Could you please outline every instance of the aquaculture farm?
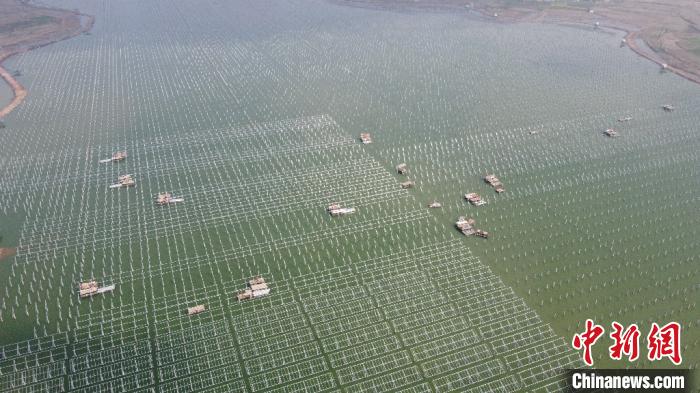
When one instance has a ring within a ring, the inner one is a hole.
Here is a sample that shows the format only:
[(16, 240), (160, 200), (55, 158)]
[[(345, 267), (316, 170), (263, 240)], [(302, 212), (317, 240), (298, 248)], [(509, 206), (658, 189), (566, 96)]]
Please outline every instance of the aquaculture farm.
[[(645, 333), (652, 322), (682, 324), (683, 367), (697, 368), (700, 361), (698, 231), (700, 219), (700, 87), (619, 46), (621, 33), (594, 28), (492, 23), (469, 13), (405, 12), (359, 8), (318, 0), (231, 2), (47, 0), (44, 4), (95, 16), (95, 25), (89, 33), (15, 56), (4, 62), (30, 94), (2, 123), (0, 150), (0, 245), (8, 257), (0, 260), (0, 392), (326, 392), (562, 391), (562, 370), (583, 365), (570, 340), (588, 318), (609, 327), (611, 322), (637, 323)], [(611, 361), (603, 344), (594, 348), (595, 367), (674, 367), (668, 360)], [(469, 217), (488, 237), (465, 236), (454, 226), (459, 217)], [(498, 192), (483, 180), (487, 174), (496, 174), (506, 191)], [(486, 203), (478, 207), (465, 200), (466, 193), (478, 193)], [(334, 204), (353, 214), (330, 215)], [(614, 128), (619, 137), (607, 139), (602, 132)], [(371, 143), (361, 143), (360, 133), (371, 133)]]

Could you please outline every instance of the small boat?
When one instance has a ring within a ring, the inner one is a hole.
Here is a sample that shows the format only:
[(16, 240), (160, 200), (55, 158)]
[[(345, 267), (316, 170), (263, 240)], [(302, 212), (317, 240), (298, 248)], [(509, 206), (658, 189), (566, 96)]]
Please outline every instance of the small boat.
[(118, 182), (111, 185), (110, 184), (110, 188), (126, 188), (135, 186), (135, 181), (130, 173), (125, 175), (122, 175), (118, 177)]
[(200, 305), (197, 305), (196, 306), (187, 308), (187, 314), (190, 316), (198, 314), (203, 312), (207, 310), (206, 309), (205, 305)]
[(440, 208), (442, 207), (441, 203), (437, 202), (438, 201), (434, 201), (427, 206), (430, 208)]
[(606, 136), (611, 137), (618, 137), (619, 135), (619, 133), (613, 129), (607, 129), (602, 133)]
[(125, 160), (127, 157), (127, 152), (125, 151), (120, 151), (112, 154), (113, 155), (109, 158), (100, 160), (99, 163), (103, 163), (118, 162)]
[(335, 217), (350, 214), (352, 214), (356, 212), (355, 208), (349, 207), (351, 208), (342, 207), (339, 203), (335, 203), (328, 206), (327, 210), (330, 215)]
[(177, 203), (182, 202), (184, 202), (184, 198), (178, 197), (174, 197), (168, 192), (167, 192), (159, 194), (156, 198), (156, 204), (161, 205), (165, 205)]
[(663, 105), (662, 107), (664, 111), (671, 112), (675, 110), (675, 108), (671, 105)]
[(372, 142), (372, 138), (370, 133), (361, 133), (360, 135), (360, 139), (363, 144), (371, 144)]
[(83, 282), (79, 284), (79, 298), (85, 298), (90, 297), (97, 294), (101, 294), (114, 291), (116, 287), (115, 284), (104, 286), (99, 286), (96, 281), (92, 280), (92, 281)]
[(626, 116), (628, 117), (618, 118), (618, 120), (616, 121), (621, 122), (627, 122), (633, 119), (632, 118), (631, 116), (630, 116)]
[(408, 168), (406, 163), (402, 163), (396, 166), (396, 170), (398, 174), (404, 175), (408, 174)]
[(416, 182), (408, 180), (410, 181), (407, 181), (400, 183), (401, 188), (405, 189), (409, 189), (414, 187)]

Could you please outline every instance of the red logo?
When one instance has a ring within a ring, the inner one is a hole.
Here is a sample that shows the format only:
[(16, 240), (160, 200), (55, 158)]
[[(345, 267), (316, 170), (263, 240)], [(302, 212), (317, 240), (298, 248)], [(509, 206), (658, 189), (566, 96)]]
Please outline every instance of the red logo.
[[(647, 358), (651, 361), (661, 360), (667, 358), (676, 365), (680, 365), (682, 361), (680, 350), (680, 341), (681, 325), (676, 322), (671, 322), (661, 327), (654, 322), (647, 337)], [(639, 359), (639, 342), (640, 332), (637, 324), (631, 324), (625, 329), (623, 325), (612, 321), (612, 331), (609, 336), (614, 342), (609, 348), (610, 359), (621, 360), (624, 355), (630, 362)], [(591, 319), (586, 319), (586, 331), (574, 335), (572, 343), (574, 349), (579, 350), (583, 349), (583, 360), (589, 366), (593, 366), (592, 348), (605, 331), (603, 327), (594, 323)]]
[(611, 359), (620, 360), (623, 354), (627, 356), (629, 361), (634, 361), (638, 359), (639, 355), (639, 338), (640, 334), (637, 324), (630, 325), (625, 331), (622, 325), (613, 321), (612, 326), (614, 330), (610, 335), (610, 336), (615, 342), (609, 349)]
[(659, 360), (667, 356), (675, 365), (681, 364), (682, 360), (680, 352), (680, 332), (681, 328), (679, 323), (675, 322), (671, 322), (660, 328), (657, 323), (653, 323), (650, 333), (647, 337), (648, 343), (648, 358), (650, 361)]
[(584, 352), (583, 358), (585, 363), (591, 367), (593, 364), (592, 353), (591, 348), (604, 333), (604, 328), (599, 325), (595, 325), (591, 319), (587, 319), (586, 324), (586, 331), (580, 334), (573, 335), (573, 347), (578, 350), (583, 348)]

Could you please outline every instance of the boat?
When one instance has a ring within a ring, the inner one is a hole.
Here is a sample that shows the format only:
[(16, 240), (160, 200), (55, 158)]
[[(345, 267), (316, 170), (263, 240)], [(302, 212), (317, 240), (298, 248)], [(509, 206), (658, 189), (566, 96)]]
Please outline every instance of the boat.
[(427, 206), (430, 208), (440, 208), (442, 207), (441, 203), (437, 202), (438, 201), (433, 201)]
[(626, 116), (628, 117), (618, 118), (618, 120), (616, 121), (621, 122), (625, 122), (629, 121), (633, 119), (631, 116)]
[(238, 292), (236, 296), (238, 301), (250, 300), (258, 298), (269, 295), (270, 289), (265, 279), (261, 276), (256, 276), (256, 277), (249, 279), (247, 283), (247, 288)]
[(415, 186), (415, 182), (410, 180), (408, 181), (407, 181), (400, 183), (400, 185), (403, 189), (407, 189), (412, 188)]
[(606, 136), (611, 137), (618, 137), (619, 135), (619, 133), (613, 129), (607, 129), (602, 133)]
[(455, 224), (458, 229), (466, 236), (470, 236), (474, 234), (475, 230), (472, 225), (476, 222), (472, 219), (467, 219), (464, 217), (459, 217), (459, 218)]
[(477, 206), (482, 206), (488, 203), (480, 197), (477, 193), (467, 193), (469, 194), (465, 194), (464, 198), (472, 204), (472, 205)]
[(397, 173), (403, 175), (408, 174), (408, 169), (407, 165), (408, 164), (402, 163), (398, 165), (397, 164), (396, 169)]
[(118, 162), (125, 160), (127, 157), (127, 152), (125, 151), (120, 151), (113, 153), (111, 157), (109, 158), (100, 160), (99, 163), (103, 163)]
[(97, 294), (101, 294), (114, 291), (117, 285), (114, 284), (105, 286), (101, 286), (95, 280), (79, 283), (79, 288), (78, 290), (80, 298), (85, 298), (90, 297)]
[(174, 197), (168, 192), (167, 192), (159, 194), (156, 198), (156, 204), (161, 205), (165, 205), (172, 204), (180, 202), (184, 202), (184, 198), (178, 197)]
[(206, 309), (205, 305), (195, 305), (197, 306), (187, 308), (187, 314), (190, 316), (198, 314), (203, 312), (207, 310)]
[(343, 207), (339, 204), (338, 203), (334, 203), (330, 205), (329, 205), (327, 209), (327, 210), (330, 215), (335, 217), (354, 213), (356, 212), (355, 208), (349, 207)]
[(675, 110), (675, 108), (671, 105), (663, 105), (662, 107), (664, 111), (671, 112)]
[(505, 191), (505, 189), (499, 178), (492, 174), (483, 177), (483, 180), (494, 188), (497, 193), (501, 193)]
[(119, 175), (117, 183), (110, 185), (110, 188), (126, 188), (135, 186), (135, 181), (130, 173), (125, 175)]
[(474, 234), (475, 236), (483, 238), (488, 239), (489, 235), (489, 233), (485, 231), (477, 229)]
[(466, 236), (475, 236), (483, 238), (488, 238), (489, 233), (480, 229), (474, 228), (475, 220), (471, 218), (468, 219), (462, 216), (457, 221), (455, 224), (458, 229)]
[(372, 138), (370, 133), (361, 133), (360, 135), (360, 139), (363, 144), (371, 144), (372, 142)]

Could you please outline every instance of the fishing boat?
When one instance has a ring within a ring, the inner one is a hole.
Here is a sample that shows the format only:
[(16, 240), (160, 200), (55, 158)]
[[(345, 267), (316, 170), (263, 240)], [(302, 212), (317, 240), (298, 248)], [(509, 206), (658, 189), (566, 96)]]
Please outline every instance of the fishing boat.
[(408, 168), (406, 163), (402, 163), (398, 165), (397, 164), (396, 169), (397, 173), (403, 175), (408, 174)]
[(414, 187), (415, 186), (415, 182), (410, 180), (408, 181), (407, 181), (400, 183), (401, 188), (405, 189), (409, 189)]
[(674, 106), (670, 105), (663, 105), (662, 107), (664, 111), (671, 112), (675, 110)]
[(505, 189), (499, 178), (492, 174), (483, 177), (483, 180), (494, 188), (497, 193), (501, 193), (505, 191)]
[(198, 314), (203, 312), (207, 310), (206, 309), (205, 305), (197, 305), (193, 307), (189, 307), (187, 310), (187, 314), (190, 316)]
[(441, 208), (442, 206), (442, 204), (436, 201), (432, 201), (428, 206), (430, 208)]
[(354, 213), (356, 212), (355, 208), (349, 207), (342, 207), (339, 203), (335, 203), (328, 206), (327, 210), (330, 215), (335, 217)]
[(178, 197), (174, 197), (168, 192), (164, 192), (166, 193), (161, 193), (157, 195), (156, 200), (156, 204), (161, 205), (165, 205), (172, 204), (180, 202), (184, 202), (184, 198)]
[(467, 193), (469, 194), (465, 194), (464, 198), (472, 204), (472, 205), (477, 206), (482, 206), (488, 203), (480, 197), (477, 193)]
[(269, 295), (270, 289), (265, 279), (261, 276), (256, 276), (256, 277), (249, 279), (247, 283), (247, 288), (243, 290), (238, 292), (236, 296), (238, 301), (242, 301), (254, 299)]
[(606, 136), (611, 137), (618, 137), (619, 135), (619, 133), (613, 129), (607, 129), (602, 133)]
[(99, 163), (103, 163), (118, 162), (125, 160), (127, 157), (127, 152), (125, 151), (120, 151), (112, 154), (113, 155), (109, 158), (100, 160)]
[(110, 185), (110, 188), (126, 188), (135, 186), (135, 181), (130, 173), (125, 175), (120, 175), (117, 182)]
[(90, 281), (79, 283), (78, 293), (80, 298), (85, 298), (90, 297), (94, 295), (101, 294), (114, 291), (117, 286), (114, 284), (105, 286), (101, 286), (94, 280)]
[(371, 144), (372, 142), (372, 138), (370, 133), (361, 133), (360, 135), (360, 139), (363, 144)]

